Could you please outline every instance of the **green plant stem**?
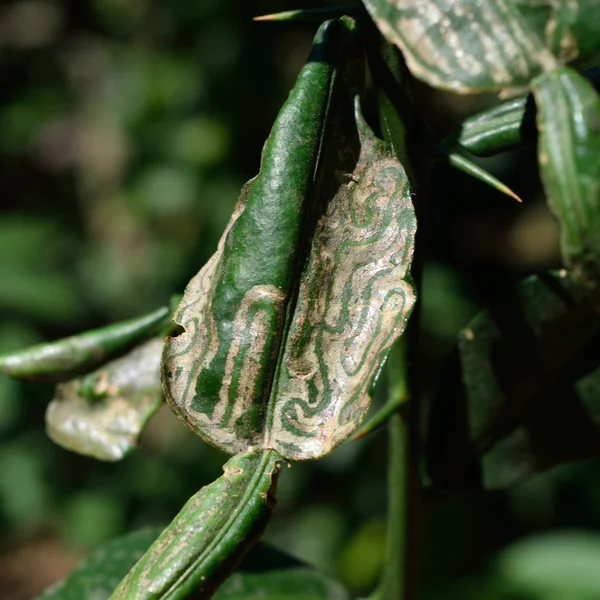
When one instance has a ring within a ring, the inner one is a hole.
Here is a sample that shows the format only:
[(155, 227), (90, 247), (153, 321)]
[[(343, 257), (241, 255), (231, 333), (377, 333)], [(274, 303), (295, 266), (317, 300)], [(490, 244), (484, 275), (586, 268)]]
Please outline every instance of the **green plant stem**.
[[(388, 529), (385, 567), (382, 581), (381, 600), (404, 599), (404, 583), (407, 579), (406, 566), (407, 517), (408, 513), (407, 501), (408, 447), (408, 438), (407, 422), (397, 409), (388, 420), (389, 439), (388, 444)], [(401, 346), (393, 349), (389, 358), (387, 368), (388, 372), (389, 402), (405, 392), (406, 380), (404, 353)]]
[[(414, 600), (417, 596), (423, 523), (423, 501), (419, 470), (420, 462), (420, 452), (418, 406), (411, 394), (409, 400), (388, 419), (388, 529), (385, 567), (382, 578), (379, 600)], [(390, 401), (406, 396), (411, 383), (407, 357), (403, 346), (398, 346), (392, 350), (388, 363), (388, 374)], [(409, 351), (416, 347), (411, 343), (411, 337), (407, 337), (404, 342)]]

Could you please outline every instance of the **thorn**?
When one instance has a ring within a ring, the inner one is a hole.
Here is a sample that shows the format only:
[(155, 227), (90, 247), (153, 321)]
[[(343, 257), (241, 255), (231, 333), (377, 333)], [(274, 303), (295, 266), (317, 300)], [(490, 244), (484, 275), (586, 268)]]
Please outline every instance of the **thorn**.
[(356, 4), (327, 7), (314, 9), (302, 9), (286, 11), (253, 17), (253, 21), (268, 21), (273, 22), (296, 21), (322, 21), (330, 19), (338, 18), (345, 15), (354, 15), (361, 9), (361, 5)]

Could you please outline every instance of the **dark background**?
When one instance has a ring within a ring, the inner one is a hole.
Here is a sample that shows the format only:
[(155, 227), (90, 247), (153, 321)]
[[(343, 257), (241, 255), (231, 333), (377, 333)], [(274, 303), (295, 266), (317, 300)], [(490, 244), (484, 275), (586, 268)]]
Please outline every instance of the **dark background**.
[[(3, 0), (0, 11), (0, 351), (10, 351), (146, 312), (166, 303), (209, 258), (227, 221), (242, 184), (257, 172), (262, 143), (305, 58), (316, 25), (253, 23), (252, 16), (299, 7), (288, 1), (178, 0)], [(139, 451), (118, 464), (104, 464), (72, 454), (52, 444), (44, 434), (44, 410), (52, 394), (52, 386), (24, 384), (0, 378), (0, 600), (24, 600), (64, 574), (89, 550), (126, 530), (170, 520), (190, 494), (218, 476), (225, 457), (190, 434), (165, 408), (153, 421)], [(460, 495), (433, 513), (426, 537), (422, 598), (584, 600), (600, 597), (600, 484), (600, 462), (590, 461), (556, 469), (504, 493)], [(423, 371), (428, 380), (435, 380), (438, 361), (449, 351), (458, 329), (508, 281), (557, 263), (557, 227), (543, 204), (532, 151), (481, 161), (526, 200), (522, 207), (447, 167), (436, 168), (432, 185), (428, 258), (420, 297), (423, 313)], [(383, 561), (385, 526), (385, 434), (377, 433), (361, 442), (344, 444), (324, 461), (294, 465), (281, 476), (279, 504), (266, 539), (335, 575), (357, 595), (371, 590)], [(421, 85), (422, 111), (438, 129), (447, 131), (465, 115), (492, 104), (493, 98), (462, 98), (436, 93)]]

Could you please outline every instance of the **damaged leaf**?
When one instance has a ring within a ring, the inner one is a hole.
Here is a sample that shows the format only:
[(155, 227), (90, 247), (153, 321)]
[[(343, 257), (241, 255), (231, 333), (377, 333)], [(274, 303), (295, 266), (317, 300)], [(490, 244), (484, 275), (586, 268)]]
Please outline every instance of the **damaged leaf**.
[(414, 246), (415, 218), (405, 171), (386, 145), (374, 136), (359, 112), (358, 93), (363, 80), (364, 60), (350, 18), (324, 24), (318, 32), (313, 52), (279, 115), (264, 150), (260, 174), (245, 187), (233, 217), (214, 255), (188, 286), (175, 318), (186, 332), (167, 341), (163, 358), (163, 380), (169, 404), (191, 429), (224, 451), (235, 454), (256, 446), (275, 449), (285, 457), (301, 460), (325, 455), (352, 433), (364, 416), (370, 403), (369, 387), (394, 340), (400, 335), (416, 298), (408, 274)]
[(56, 443), (69, 450), (104, 461), (117, 461), (136, 448), (143, 428), (162, 402), (162, 392), (159, 373), (163, 342), (162, 338), (154, 338), (122, 357), (108, 363), (93, 373), (57, 386), (54, 398), (48, 406), (46, 414), (46, 427), (49, 437)]
[[(413, 75), (434, 87), (460, 93), (474, 93), (526, 86), (532, 78), (557, 66), (558, 62), (539, 28), (537, 21), (526, 19), (511, 0), (364, 0), (364, 4), (378, 27), (388, 40), (400, 48)], [(553, 12), (548, 14), (548, 20), (556, 17)], [(560, 12), (561, 18), (568, 18)]]

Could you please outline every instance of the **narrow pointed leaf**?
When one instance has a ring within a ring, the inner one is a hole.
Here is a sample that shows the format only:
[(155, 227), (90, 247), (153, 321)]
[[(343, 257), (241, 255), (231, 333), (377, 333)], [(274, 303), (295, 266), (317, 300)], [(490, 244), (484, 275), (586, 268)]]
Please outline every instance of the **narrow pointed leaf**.
[(29, 380), (51, 382), (64, 381), (76, 375), (90, 371), (115, 356), (121, 354), (139, 343), (155, 335), (168, 324), (170, 311), (166, 306), (145, 316), (125, 321), (50, 343), (38, 345), (19, 352), (0, 356), (0, 372), (16, 377)]
[(162, 338), (154, 338), (123, 356), (108, 363), (93, 373), (57, 386), (54, 398), (46, 410), (46, 430), (51, 439), (59, 445), (69, 450), (104, 461), (118, 461), (137, 447), (143, 428), (159, 407), (163, 397), (160, 379), (160, 364), (163, 342)]
[[(559, 390), (564, 390), (564, 385), (573, 385), (578, 377), (571, 370), (589, 354), (589, 342), (600, 327), (600, 317), (594, 309), (595, 298), (583, 292), (563, 273), (529, 278), (507, 293), (488, 311), (480, 313), (461, 333), (456, 350), (447, 360), (440, 378), (443, 384), (434, 398), (428, 448), (428, 461), (431, 476), (436, 487), (453, 489), (474, 486), (499, 487), (515, 483), (525, 474), (530, 474), (534, 465), (540, 470), (572, 457), (569, 448), (557, 443), (553, 445), (556, 451), (552, 457), (541, 448), (538, 458), (520, 462), (519, 453), (492, 456), (496, 448), (514, 435), (523, 435), (521, 428), (533, 419), (539, 423), (555, 419), (554, 432), (570, 419), (573, 410), (564, 408), (565, 397)], [(493, 462), (503, 464), (503, 473), (492, 474)], [(578, 434), (583, 440), (589, 431), (584, 427)], [(531, 438), (529, 449), (536, 449), (536, 438)], [(554, 409), (555, 397), (562, 409)], [(510, 468), (506, 468), (506, 460), (510, 460)]]
[(270, 517), (275, 500), (275, 486), (282, 458), (273, 450), (257, 450), (233, 457), (224, 466), (224, 475), (211, 484), (203, 488), (189, 500), (172, 522), (161, 534), (119, 585), (111, 596), (111, 600), (181, 600), (193, 593), (197, 599), (210, 598), (218, 586), (229, 574), (260, 535)]
[(550, 208), (558, 219), (561, 230), (561, 249), (565, 263), (573, 269), (577, 278), (591, 285), (600, 285), (600, 98), (589, 82), (570, 68), (562, 68), (535, 80), (533, 84), (533, 92), (538, 109), (537, 118), (539, 133), (538, 152), (541, 175)]
[(442, 153), (450, 165), (482, 182), (483, 183), (510, 197), (519, 202), (522, 202), (521, 198), (507, 186), (501, 182), (495, 177), (484, 169), (460, 154), (456, 152)]
[[(400, 335), (414, 302), (414, 292), (407, 278), (414, 245), (415, 219), (406, 174), (387, 146), (373, 135), (360, 114), (356, 92), (365, 64), (349, 28), (346, 45), (335, 39), (336, 51), (332, 56), (309, 60), (279, 117), (265, 149), (261, 174), (250, 183), (217, 252), (188, 287), (176, 319), (187, 332), (166, 342), (163, 364), (163, 379), (169, 402), (195, 432), (227, 452), (240, 452), (251, 446), (274, 448), (287, 458), (305, 459), (323, 456), (350, 435), (364, 417), (370, 402), (369, 387), (393, 341)], [(318, 52), (328, 49), (323, 37), (334, 26), (327, 23), (317, 36)], [(310, 147), (310, 162), (298, 143), (319, 142)], [(302, 231), (299, 211), (307, 213), (309, 227)], [(329, 105), (326, 114), (313, 106), (314, 101)], [(291, 215), (292, 198), (304, 205)], [(275, 164), (271, 164), (273, 149), (278, 149)], [(208, 298), (204, 304), (195, 297)]]
[(527, 85), (532, 78), (555, 67), (558, 61), (548, 48), (536, 22), (525, 19), (511, 0), (364, 0), (364, 4), (383, 34), (401, 49), (412, 74), (435, 87), (461, 93), (473, 93)]

